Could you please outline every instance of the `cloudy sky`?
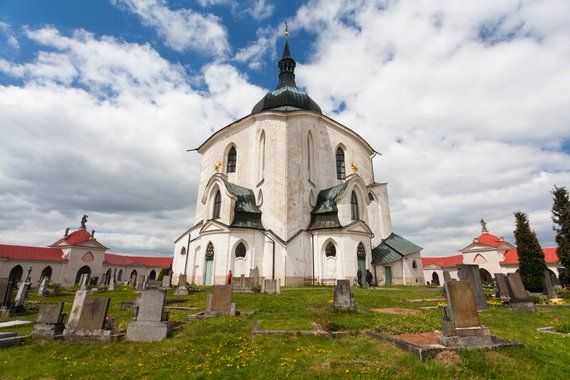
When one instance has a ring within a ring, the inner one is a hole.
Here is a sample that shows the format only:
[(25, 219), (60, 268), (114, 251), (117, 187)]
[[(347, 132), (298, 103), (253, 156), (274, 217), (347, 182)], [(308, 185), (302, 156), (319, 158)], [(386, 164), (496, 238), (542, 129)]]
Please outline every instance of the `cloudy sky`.
[(175, 239), (192, 224), (200, 156), (185, 151), (198, 145), (217, 129), (249, 113), (259, 98), (275, 85), (284, 21), (290, 24), (292, 53), (297, 60), (297, 81), (320, 104), (326, 114), (357, 131), (383, 155), (375, 159), (376, 181), (389, 182), (394, 230), (425, 248), (424, 255), (448, 255), (468, 244), (480, 232), (479, 219), (485, 218), (491, 231), (512, 241), (513, 210), (527, 211), (543, 245), (554, 244), (550, 216), (552, 185), (570, 186), (570, 2), (566, 0), (513, 1), (314, 1), (162, 0), (42, 1), (0, 0), (0, 242), (7, 244), (48, 245), (60, 237), (66, 227), (78, 227), (82, 214), (89, 214), (88, 227), (96, 229), (98, 239), (115, 251), (170, 254)]

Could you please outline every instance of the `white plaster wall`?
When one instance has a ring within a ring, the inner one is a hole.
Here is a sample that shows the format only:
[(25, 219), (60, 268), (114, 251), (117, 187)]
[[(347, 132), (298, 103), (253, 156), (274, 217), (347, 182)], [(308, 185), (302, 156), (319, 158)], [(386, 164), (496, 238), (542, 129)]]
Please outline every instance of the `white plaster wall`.
[(22, 280), (26, 275), (29, 267), (33, 268), (30, 274), (30, 278), (32, 287), (37, 287), (39, 284), (41, 274), (45, 267), (51, 266), (52, 270), (51, 283), (59, 283), (63, 273), (64, 265), (61, 263), (56, 262), (28, 261), (21, 260), (21, 261), (12, 260), (8, 261), (0, 261), (0, 277), (8, 278), (10, 273), (13, 268), (19, 265), (22, 267)]

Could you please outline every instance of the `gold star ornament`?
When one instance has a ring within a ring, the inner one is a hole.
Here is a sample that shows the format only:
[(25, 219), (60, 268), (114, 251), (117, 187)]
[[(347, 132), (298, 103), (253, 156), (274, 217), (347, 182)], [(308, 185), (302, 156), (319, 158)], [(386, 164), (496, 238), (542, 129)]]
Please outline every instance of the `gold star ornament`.
[(354, 174), (355, 173), (358, 171), (358, 167), (356, 163), (354, 162), (351, 163), (351, 168)]
[(215, 168), (216, 172), (220, 172), (219, 171), (222, 167), (223, 166), (222, 162), (218, 160), (214, 165), (214, 170)]

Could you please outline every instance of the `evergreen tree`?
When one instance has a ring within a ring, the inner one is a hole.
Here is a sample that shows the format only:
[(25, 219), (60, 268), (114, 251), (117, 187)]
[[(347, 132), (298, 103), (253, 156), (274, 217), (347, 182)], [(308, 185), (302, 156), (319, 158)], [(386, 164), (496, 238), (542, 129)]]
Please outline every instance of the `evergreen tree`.
[(568, 192), (565, 187), (559, 187), (555, 186), (552, 192), (554, 196), (552, 210), (552, 219), (555, 224), (553, 228), (556, 233), (557, 253), (560, 262), (569, 274), (570, 270), (570, 201)]
[(531, 232), (528, 217), (524, 212), (518, 211), (515, 214), (516, 228), (514, 232), (518, 252), (519, 264), (519, 273), (526, 289), (530, 291), (541, 291), (543, 286), (543, 281), (544, 271), (547, 269), (543, 252), (541, 248), (535, 233)]

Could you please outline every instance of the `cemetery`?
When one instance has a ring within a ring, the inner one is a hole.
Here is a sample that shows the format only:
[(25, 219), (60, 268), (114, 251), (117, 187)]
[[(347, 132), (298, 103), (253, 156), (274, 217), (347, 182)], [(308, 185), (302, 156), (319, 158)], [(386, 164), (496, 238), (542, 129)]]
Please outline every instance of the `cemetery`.
[[(0, 326), (0, 362), (5, 377), (97, 377), (101, 373), (115, 377), (170, 377), (174, 373), (205, 377), (330, 376), (389, 376), (399, 378), (411, 378), (423, 375), (441, 377), (482, 377), (497, 376), (511, 378), (531, 374), (562, 378), (569, 368), (568, 336), (561, 333), (570, 326), (570, 309), (564, 301), (557, 305), (548, 304), (548, 298), (553, 295), (519, 294), (517, 276), (507, 276), (499, 282), (495, 293), (477, 287), (477, 279), (462, 281), (451, 279), (442, 287), (404, 287), (352, 288), (347, 281), (340, 281), (334, 286), (279, 288), (280, 294), (268, 290), (276, 285), (265, 284), (266, 291), (235, 291), (233, 285), (198, 287), (187, 294), (180, 294), (181, 283), (171, 287), (159, 280), (142, 290), (120, 284), (112, 291), (83, 284), (77, 288), (62, 288), (55, 294), (43, 296), (37, 291), (29, 291), (22, 304), (29, 312), (11, 315)], [(511, 307), (508, 302), (493, 302), (507, 297), (517, 304), (522, 302), (534, 304), (532, 308)], [(558, 299), (570, 301), (570, 292), (552, 288)], [(486, 308), (476, 301), (475, 291), (486, 300)], [(236, 285), (243, 290), (243, 279), (237, 278)], [(191, 318), (198, 313), (209, 318)], [(22, 358), (26, 358), (26, 367), (22, 368)]]

